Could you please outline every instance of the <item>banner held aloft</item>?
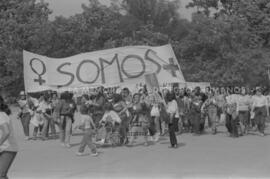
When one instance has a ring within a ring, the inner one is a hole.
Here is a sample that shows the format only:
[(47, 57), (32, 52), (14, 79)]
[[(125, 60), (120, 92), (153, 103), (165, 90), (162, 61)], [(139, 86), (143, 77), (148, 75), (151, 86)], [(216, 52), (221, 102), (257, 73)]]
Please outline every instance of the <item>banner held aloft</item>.
[(160, 83), (180, 83), (185, 81), (179, 65), (177, 61), (171, 45), (166, 45), (158, 47), (142, 46), (131, 46), (85, 53), (65, 58), (51, 58), (24, 51), (24, 74), (25, 88), (26, 92), (34, 92), (48, 90), (55, 90), (63, 88), (77, 88), (103, 86), (107, 87), (114, 86), (129, 86), (133, 84), (137, 84), (144, 81), (144, 75), (155, 73)]

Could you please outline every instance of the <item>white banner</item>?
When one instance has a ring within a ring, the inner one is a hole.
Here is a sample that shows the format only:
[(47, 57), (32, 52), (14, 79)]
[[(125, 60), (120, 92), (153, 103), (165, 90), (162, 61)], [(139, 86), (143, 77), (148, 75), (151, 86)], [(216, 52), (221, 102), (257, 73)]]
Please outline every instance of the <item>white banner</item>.
[(103, 86), (107, 87), (112, 86), (127, 86), (144, 82), (144, 74), (156, 73), (160, 83), (180, 83), (185, 81), (179, 65), (177, 61), (171, 45), (166, 45), (158, 47), (140, 46), (131, 46), (79, 54), (65, 58), (50, 58), (25, 51), (23, 52), (24, 68), (24, 72), (25, 92), (34, 92), (48, 90), (66, 89), (71, 90), (75, 88), (92, 87)]
[(204, 93), (206, 89), (206, 88), (211, 86), (209, 82), (186, 82), (186, 87), (192, 90), (196, 88), (196, 87), (200, 87), (200, 88)]

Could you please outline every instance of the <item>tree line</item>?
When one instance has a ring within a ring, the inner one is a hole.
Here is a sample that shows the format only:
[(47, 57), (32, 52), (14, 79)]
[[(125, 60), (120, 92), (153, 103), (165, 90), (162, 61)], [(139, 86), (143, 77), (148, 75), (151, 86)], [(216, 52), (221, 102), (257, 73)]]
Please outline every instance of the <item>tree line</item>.
[(66, 57), (80, 53), (131, 45), (146, 45), (157, 46), (171, 43), (186, 80), (195, 82), (204, 81), (217, 85), (245, 85), (249, 86), (269, 84), (267, 69), (270, 59), (270, 2), (266, 0), (192, 0), (186, 8), (195, 8), (196, 12), (192, 14), (191, 21), (182, 18), (179, 14), (181, 1), (177, 0), (112, 0), (110, 6), (103, 5), (97, 0), (89, 0), (88, 4), (82, 4), (83, 12), (67, 18), (60, 16), (52, 20), (48, 19), (52, 12), (49, 8), (49, 4), (43, 1), (29, 0), (11, 0), (7, 1), (0, 1), (0, 88), (15, 94), (20, 90), (24, 89), (23, 78), (23, 70), (22, 49), (35, 53), (56, 58)]

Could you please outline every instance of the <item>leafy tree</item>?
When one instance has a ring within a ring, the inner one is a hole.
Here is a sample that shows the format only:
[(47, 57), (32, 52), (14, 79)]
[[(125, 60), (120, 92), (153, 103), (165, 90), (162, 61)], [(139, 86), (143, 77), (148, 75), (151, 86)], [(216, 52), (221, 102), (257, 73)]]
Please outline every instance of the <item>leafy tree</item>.
[(40, 48), (42, 41), (40, 39), (40, 35), (44, 35), (43, 28), (48, 22), (48, 17), (51, 12), (48, 8), (48, 4), (44, 3), (43, 1), (37, 2), (34, 0), (26, 0), (22, 1), (18, 0), (11, 0), (9, 1), (0, 1), (0, 40), (0, 64), (1, 68), (0, 73), (0, 86), (3, 88), (12, 88), (16, 90), (21, 89), (23, 85), (22, 64), (22, 51), (23, 49), (31, 51), (35, 51)]
[(240, 19), (245, 22), (249, 31), (253, 36), (251, 40), (252, 45), (258, 45), (269, 46), (269, 42), (270, 32), (269, 28), (270, 26), (270, 2), (267, 0), (222, 0), (194, 0), (186, 7), (197, 7), (197, 13), (203, 12), (209, 17), (211, 10), (211, 8), (215, 17), (223, 16), (228, 18), (226, 19), (231, 19), (232, 17)]
[(51, 35), (54, 42), (51, 47), (46, 54), (52, 57), (65, 57), (73, 55), (80, 53), (103, 49), (104, 47), (104, 43), (109, 40), (121, 37), (121, 33), (118, 29), (120, 23), (119, 19), (123, 16), (117, 11), (112, 8), (101, 4), (97, 1), (90, 1), (89, 5), (82, 5), (83, 13), (72, 16), (68, 18), (61, 17), (57, 17), (52, 23)]
[(122, 4), (122, 6), (124, 10), (128, 15), (136, 17), (138, 20), (142, 21), (143, 24), (153, 24), (157, 29), (161, 30), (165, 28), (174, 20), (179, 19), (179, 15), (178, 11), (180, 2), (177, 0), (171, 1), (165, 0), (124, 0)]
[(269, 24), (268, 20), (269, 14), (269, 10), (267, 6), (267, 1), (253, 1), (249, 0), (243, 1), (214, 1), (222, 6), (216, 6), (208, 2), (211, 1), (196, 1), (194, 0), (192, 6), (197, 6), (204, 9), (206, 11), (213, 7), (217, 10), (214, 16), (209, 16), (209, 13), (201, 13), (201, 12), (194, 14), (192, 21), (192, 26), (191, 31), (182, 43), (181, 54), (183, 58), (184, 74), (189, 74), (187, 79), (200, 81), (201, 80), (225, 84), (244, 84), (257, 85), (260, 83), (268, 84), (266, 76), (266, 68), (267, 60), (269, 57), (268, 42)]
[(245, 84), (256, 85), (260, 83), (267, 83), (266, 67), (270, 56), (269, 44), (270, 30), (270, 4), (268, 0), (193, 0), (187, 7), (197, 8), (197, 12), (193, 14), (192, 21), (182, 19), (179, 15), (179, 1), (161, 0), (113, 0), (110, 7), (103, 5), (97, 0), (89, 0), (89, 4), (82, 6), (83, 12), (67, 18), (61, 16), (52, 21), (47, 20), (50, 12), (48, 5), (42, 1), (28, 0), (23, 1), (15, 0), (0, 1), (0, 87), (16, 92), (23, 89), (22, 53), (23, 49), (36, 53), (52, 57), (65, 57), (85, 52), (130, 45), (147, 45), (156, 46), (171, 43), (187, 81), (207, 81), (217, 84)]
[(203, 13), (207, 16), (210, 16), (211, 12), (211, 10), (215, 9), (216, 10), (218, 9), (219, 1), (220, 0), (191, 0), (193, 1), (189, 3), (186, 7), (189, 8), (195, 8), (197, 9), (197, 13)]

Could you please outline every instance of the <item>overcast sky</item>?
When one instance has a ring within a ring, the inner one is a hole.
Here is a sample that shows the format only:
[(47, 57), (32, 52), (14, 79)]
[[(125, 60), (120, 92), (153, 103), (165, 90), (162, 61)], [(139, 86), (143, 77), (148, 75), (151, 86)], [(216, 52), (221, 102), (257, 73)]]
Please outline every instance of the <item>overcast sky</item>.
[[(82, 12), (81, 4), (83, 4), (83, 3), (87, 5), (89, 1), (87, 0), (44, 0), (49, 3), (49, 7), (53, 10), (53, 15), (52, 13), (51, 20), (54, 16), (58, 16), (61, 15), (66, 17)], [(191, 17), (192, 9), (186, 9), (185, 6), (192, 0), (181, 0), (181, 5), (180, 14), (182, 18), (186, 18), (190, 19)], [(106, 4), (110, 4), (110, 0), (100, 0), (100, 2), (102, 2)]]

